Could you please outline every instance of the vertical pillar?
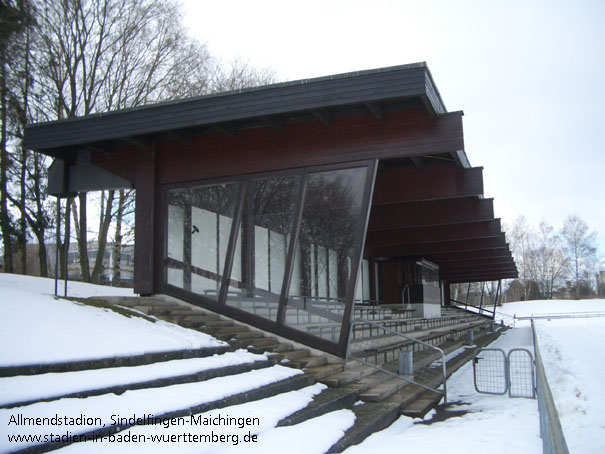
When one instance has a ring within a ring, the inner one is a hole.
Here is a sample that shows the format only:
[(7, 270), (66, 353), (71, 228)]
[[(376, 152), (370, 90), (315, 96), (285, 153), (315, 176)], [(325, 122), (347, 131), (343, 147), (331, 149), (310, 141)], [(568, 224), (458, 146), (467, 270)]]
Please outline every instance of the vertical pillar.
[(143, 295), (151, 295), (154, 291), (154, 278), (155, 222), (155, 200), (156, 196), (155, 179), (155, 145), (149, 148), (141, 148), (137, 150), (135, 178), (136, 197), (135, 220), (135, 252), (134, 275), (134, 292)]
[(442, 281), (443, 291), (444, 305), (447, 306), (451, 305), (451, 290), (449, 282), (445, 281)]
[(398, 360), (398, 375), (413, 376), (414, 372), (413, 363), (413, 352), (409, 351), (399, 351)]

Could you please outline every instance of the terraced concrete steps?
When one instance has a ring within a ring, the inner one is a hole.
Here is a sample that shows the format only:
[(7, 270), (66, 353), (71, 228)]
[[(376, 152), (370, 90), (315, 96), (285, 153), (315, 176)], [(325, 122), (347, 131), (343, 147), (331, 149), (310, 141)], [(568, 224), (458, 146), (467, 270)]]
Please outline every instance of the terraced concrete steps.
[[(317, 379), (329, 386), (305, 408), (281, 421), (279, 425), (293, 425), (335, 409), (350, 408), (358, 416), (355, 424), (328, 452), (340, 452), (347, 447), (363, 440), (370, 434), (389, 425), (401, 414), (420, 414), (438, 403), (441, 396), (370, 367), (350, 364), (345, 372), (342, 363), (335, 364), (329, 363), (324, 355), (315, 354), (253, 328), (206, 310), (167, 301), (148, 299), (143, 301), (118, 302), (144, 312), (209, 334), (226, 341), (234, 348), (245, 348), (254, 353), (267, 353), (270, 362), (303, 369), (309, 383)], [(460, 347), (466, 330), (474, 329), (477, 344), (491, 337), (484, 328), (490, 322), (473, 314), (452, 314), (442, 320), (429, 321), (410, 318), (413, 312), (402, 310), (400, 305), (395, 307), (361, 308), (357, 313), (386, 324), (394, 323), (406, 329), (416, 329), (407, 334), (438, 345), (448, 353)], [(403, 344), (392, 336), (386, 335), (352, 341), (351, 345), (358, 354), (373, 355), (384, 355), (386, 360), (389, 353), (393, 360)], [(424, 373), (431, 370), (435, 355), (428, 351), (414, 351), (415, 370), (424, 372), (415, 377), (416, 381), (435, 388), (440, 384), (438, 376)], [(448, 376), (469, 358), (463, 359), (464, 355), (460, 355), (447, 362)], [(387, 362), (387, 368), (394, 372), (396, 364)], [(365, 401), (362, 405), (354, 405), (359, 398)]]
[(281, 420), (277, 425), (277, 427), (294, 425), (315, 417), (340, 409), (352, 407), (357, 400), (357, 390), (353, 387), (344, 387), (340, 388), (327, 388), (318, 395), (314, 397), (313, 401), (303, 409)]
[(273, 362), (266, 360), (239, 364), (203, 370), (194, 373), (167, 377), (146, 381), (142, 381), (127, 383), (94, 389), (69, 393), (47, 397), (14, 402), (9, 404), (0, 405), (0, 408), (11, 408), (28, 405), (40, 402), (49, 402), (66, 398), (83, 398), (108, 394), (114, 394), (118, 395), (130, 390), (157, 388), (179, 384), (191, 383), (209, 380), (213, 378), (222, 377), (244, 373), (254, 370), (261, 369), (273, 366)]
[(94, 359), (88, 360), (46, 364), (38, 364), (0, 367), (0, 377), (7, 377), (25, 375), (35, 375), (47, 373), (55, 373), (109, 368), (116, 367), (136, 366), (180, 359), (197, 358), (201, 358), (231, 351), (235, 351), (233, 347), (226, 345), (215, 347), (208, 347), (197, 349), (188, 349), (164, 352), (155, 352), (139, 355)]
[[(172, 411), (161, 414), (154, 414), (155, 418), (168, 419), (182, 417), (206, 412), (217, 409), (245, 403), (270, 397), (309, 386), (314, 383), (313, 377), (304, 374), (301, 374), (244, 392), (225, 397), (217, 400)], [(79, 435), (85, 436), (89, 439), (94, 439), (98, 437), (104, 437), (115, 434), (128, 428), (133, 427), (133, 424), (122, 424), (120, 425), (113, 425), (90, 431)], [(43, 453), (55, 450), (71, 444), (70, 442), (54, 442), (30, 447), (12, 452), (19, 453)]]
[(399, 405), (392, 403), (362, 403), (364, 404), (354, 406), (352, 409), (356, 416), (355, 423), (350, 429), (345, 432), (344, 436), (327, 451), (329, 453), (340, 453), (350, 446), (360, 443), (373, 433), (384, 429), (394, 422), (399, 416)]

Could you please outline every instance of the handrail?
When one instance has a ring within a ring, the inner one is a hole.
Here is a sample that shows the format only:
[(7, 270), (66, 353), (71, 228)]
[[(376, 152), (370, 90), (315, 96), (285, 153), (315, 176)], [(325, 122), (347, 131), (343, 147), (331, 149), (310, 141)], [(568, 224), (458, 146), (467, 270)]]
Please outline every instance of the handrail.
[[(444, 398), (444, 403), (447, 403), (447, 386), (446, 382), (447, 378), (445, 354), (442, 349), (422, 341), (398, 332), (385, 327), (383, 325), (367, 320), (359, 318), (355, 318), (351, 323), (344, 362), (344, 369), (346, 370), (348, 359), (351, 359), (362, 363), (392, 376), (397, 377), (411, 384), (419, 386), (426, 390), (434, 392), (438, 394), (442, 394)], [(361, 359), (354, 356), (350, 353), (350, 343), (352, 339), (353, 329), (356, 324), (368, 324), (374, 326), (387, 332), (403, 338), (409, 341), (417, 343), (436, 351), (441, 355), (442, 361), (443, 387), (443, 391), (422, 384), (410, 379), (387, 370), (384, 368)]]
[(537, 339), (534, 321), (532, 318), (531, 322), (534, 345), (534, 349), (536, 365), (537, 386), (538, 404), (540, 420), (540, 434), (543, 441), (543, 453), (568, 454), (568, 449), (554, 401), (547, 379), (540, 354)]
[(556, 313), (547, 313), (533, 314), (530, 316), (525, 316), (517, 317), (515, 314), (514, 318), (517, 320), (547, 319), (554, 319), (577, 318), (584, 318), (605, 317), (605, 312), (601, 311), (592, 311), (588, 312), (578, 312)]
[[(493, 310), (487, 309), (481, 306), (477, 306), (466, 302), (461, 302), (457, 300), (450, 298), (450, 303), (455, 303), (454, 306), (464, 306), (463, 309), (469, 312), (477, 313), (479, 315), (491, 315), (491, 319), (495, 317), (496, 310)], [(470, 307), (478, 310), (478, 312), (475, 312), (468, 309)]]

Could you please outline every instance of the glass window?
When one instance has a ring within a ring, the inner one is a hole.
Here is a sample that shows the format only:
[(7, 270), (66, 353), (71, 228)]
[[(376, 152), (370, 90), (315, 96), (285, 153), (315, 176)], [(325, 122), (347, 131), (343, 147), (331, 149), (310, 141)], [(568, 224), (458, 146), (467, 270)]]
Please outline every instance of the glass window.
[(351, 275), (351, 265), (356, 247), (356, 236), (360, 226), (362, 204), (367, 172), (367, 167), (310, 173), (308, 176), (303, 213), (286, 311), (285, 323), (295, 328), (332, 341), (338, 341)]
[(167, 253), (167, 283), (218, 301), (218, 297), (237, 196), (237, 183), (232, 183), (221, 184), (168, 190), (168, 230)]
[(301, 176), (285, 176), (281, 177), (261, 178), (252, 180), (248, 183), (234, 258), (234, 264), (227, 296), (227, 304), (270, 320), (276, 321), (278, 307), (285, 273), (287, 252), (293, 224), (301, 180)]
[[(365, 261), (358, 276), (359, 255), (363, 245), (359, 243), (369, 207), (364, 205), (368, 172), (374, 167), (368, 163), (354, 167), (335, 170), (299, 169), (288, 175), (244, 176), (218, 184), (201, 184), (194, 187), (167, 189), (166, 194), (166, 232), (165, 283), (230, 307), (229, 313), (239, 311), (274, 322), (276, 333), (294, 337), (291, 329), (322, 339), (317, 345), (339, 343), (343, 331), (348, 329), (347, 323), (343, 323), (347, 302), (352, 304), (354, 298), (369, 299), (369, 263)], [(285, 288), (288, 292), (284, 301), (281, 296)], [(353, 279), (359, 279), (356, 293)], [(283, 318), (276, 318), (281, 309)], [(216, 305), (215, 310), (227, 310)], [(302, 195), (302, 181), (306, 181)]]

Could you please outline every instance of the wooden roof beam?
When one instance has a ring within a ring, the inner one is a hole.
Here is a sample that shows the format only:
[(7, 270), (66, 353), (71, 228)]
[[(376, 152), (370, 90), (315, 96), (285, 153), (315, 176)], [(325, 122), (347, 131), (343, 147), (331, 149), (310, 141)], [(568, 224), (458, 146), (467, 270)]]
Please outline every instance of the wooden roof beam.
[(394, 246), (408, 244), (471, 239), (476, 238), (481, 238), (498, 237), (501, 233), (501, 227), (499, 218), (492, 220), (461, 223), (450, 225), (442, 225), (423, 227), (417, 227), (368, 232), (366, 242), (366, 246), (372, 247), (379, 246)]
[(514, 264), (506, 263), (502, 263), (498, 264), (472, 265), (462, 267), (450, 268), (444, 268), (440, 267), (440, 275), (449, 275), (460, 274), (468, 272), (497, 272), (516, 271), (517, 269)]
[(325, 125), (327, 126), (331, 124), (332, 120), (332, 118), (330, 112), (326, 109), (312, 109), (311, 112), (313, 116)]
[(368, 231), (376, 231), (412, 227), (429, 226), (494, 219), (493, 199), (478, 199), (474, 197), (431, 200), (419, 202), (407, 202), (385, 205), (379, 205), (372, 207), (369, 223)]
[(211, 127), (216, 131), (226, 135), (233, 138), (236, 138), (237, 134), (237, 130), (235, 126), (233, 124), (229, 123), (219, 123), (215, 124), (212, 124)]
[(392, 168), (378, 174), (376, 180), (372, 204), (374, 205), (442, 199), (483, 195), (482, 167), (465, 169), (453, 165), (442, 165), (426, 166), (421, 171), (413, 167)]
[(518, 278), (518, 273), (500, 273), (502, 274), (488, 275), (473, 275), (452, 277), (448, 279), (442, 279), (451, 284), (459, 283), (478, 282), (483, 282), (496, 281), (502, 279), (514, 279)]
[(453, 261), (447, 262), (441, 261), (439, 266), (443, 269), (452, 270), (478, 266), (479, 265), (484, 265), (488, 266), (493, 265), (509, 264), (514, 263), (511, 256), (501, 256), (499, 257), (488, 257), (480, 259), (472, 258), (467, 258), (461, 257), (460, 261)]
[(377, 119), (381, 119), (383, 116), (382, 108), (378, 102), (367, 102), (363, 104), (369, 112)]
[(152, 141), (139, 138), (131, 137), (126, 137), (119, 140), (127, 144), (131, 145), (135, 145), (137, 148), (142, 149), (148, 148), (151, 144), (151, 142)]
[(410, 159), (414, 165), (417, 169), (422, 170), (424, 167), (424, 162), (422, 158), (423, 157), (418, 157), (412, 156), (414, 157), (410, 157)]
[(453, 253), (431, 254), (422, 255), (427, 259), (436, 263), (442, 263), (448, 261), (455, 261), (467, 259), (477, 259), (499, 257), (509, 257), (512, 261), (512, 256), (507, 246), (501, 248), (471, 251), (460, 253), (455, 252)]
[(278, 132), (283, 132), (284, 129), (283, 120), (281, 117), (276, 116), (272, 116), (270, 117), (262, 117), (262, 120), (269, 126), (274, 130)]
[(374, 256), (378, 257), (385, 256), (419, 256), (429, 254), (458, 253), (480, 250), (486, 250), (498, 248), (504, 248), (506, 245), (505, 235), (502, 234), (496, 237), (483, 238), (464, 240), (414, 244), (373, 248), (372, 252)]

